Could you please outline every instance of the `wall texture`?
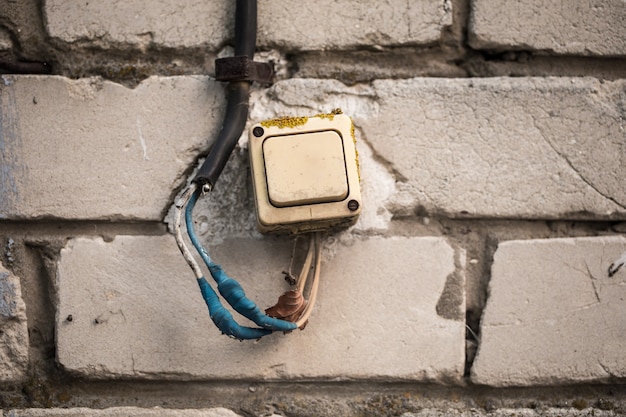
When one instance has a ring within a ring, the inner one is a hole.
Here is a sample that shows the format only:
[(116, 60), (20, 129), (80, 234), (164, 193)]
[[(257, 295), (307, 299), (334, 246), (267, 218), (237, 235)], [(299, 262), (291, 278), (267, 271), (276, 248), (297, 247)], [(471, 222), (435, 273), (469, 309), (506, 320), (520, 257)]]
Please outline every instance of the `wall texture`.
[[(304, 1), (259, 0), (257, 60), (275, 63), (275, 84), (252, 86), (248, 125), (277, 116), (308, 116), (338, 108), (353, 118), (360, 160), (363, 212), (356, 226), (325, 235), (319, 299), (306, 330), (271, 335), (257, 342), (238, 342), (221, 335), (211, 322), (191, 272), (178, 251), (172, 231), (174, 202), (210, 149), (221, 126), (226, 101), (224, 85), (213, 78), (215, 57), (231, 56), (235, 1), (167, 1), (0, 0), (0, 408), (6, 416), (208, 416), (313, 415), (496, 416), (523, 415), (612, 416), (626, 413), (626, 267), (609, 276), (608, 269), (626, 250), (626, 3), (620, 0), (575, 2), (527, 0)], [(287, 288), (281, 274), (305, 245), (289, 236), (262, 236), (256, 229), (245, 132), (214, 191), (199, 201), (194, 222), (211, 254), (263, 309)]]

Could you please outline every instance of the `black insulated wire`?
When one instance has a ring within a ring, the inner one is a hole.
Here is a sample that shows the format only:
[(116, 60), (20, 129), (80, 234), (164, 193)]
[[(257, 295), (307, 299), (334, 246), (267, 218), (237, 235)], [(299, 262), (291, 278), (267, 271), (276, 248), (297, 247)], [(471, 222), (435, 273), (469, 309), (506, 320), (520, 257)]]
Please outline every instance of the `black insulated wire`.
[(235, 23), (235, 45), (234, 52), (235, 56), (247, 55), (252, 61), (253, 59), (256, 47), (257, 23), (257, 0), (237, 0), (236, 6)]
[[(203, 186), (208, 184), (212, 189), (221, 174), (245, 127), (248, 115), (250, 86), (251, 82), (247, 81), (233, 81), (228, 84), (227, 91), (227, 105), (226, 112), (222, 126), (215, 143), (193, 181)], [(247, 55), (252, 61), (256, 45), (257, 19), (257, 0), (237, 0), (235, 18), (235, 56)]]
[(246, 125), (249, 103), (249, 98), (250, 82), (244, 81), (238, 81), (236, 82), (230, 82), (227, 87), (228, 95), (226, 112), (223, 124), (215, 143), (193, 181), (201, 185), (209, 184), (213, 188), (217, 180), (222, 172)]

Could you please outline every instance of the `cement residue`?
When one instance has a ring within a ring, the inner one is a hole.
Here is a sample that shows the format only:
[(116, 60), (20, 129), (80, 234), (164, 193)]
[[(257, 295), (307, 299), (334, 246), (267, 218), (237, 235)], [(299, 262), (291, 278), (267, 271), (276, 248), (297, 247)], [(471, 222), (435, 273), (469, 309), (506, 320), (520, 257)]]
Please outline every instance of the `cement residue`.
[[(194, 219), (195, 231), (203, 242), (211, 245), (220, 243), (226, 238), (257, 238), (261, 236), (256, 228), (256, 218), (247, 151), (238, 148), (232, 154), (219, 180), (212, 191), (199, 199), (194, 209)], [(174, 205), (172, 205), (164, 220), (171, 232), (173, 231), (174, 217)], [(190, 175), (190, 179), (195, 178), (195, 171)]]

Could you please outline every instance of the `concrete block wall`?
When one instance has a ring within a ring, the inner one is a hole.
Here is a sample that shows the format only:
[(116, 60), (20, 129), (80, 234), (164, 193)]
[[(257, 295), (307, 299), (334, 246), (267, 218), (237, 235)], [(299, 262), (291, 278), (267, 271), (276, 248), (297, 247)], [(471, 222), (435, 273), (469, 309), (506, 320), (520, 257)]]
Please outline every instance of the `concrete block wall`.
[[(278, 71), (273, 86), (253, 85), (248, 124), (279, 116), (307, 116), (340, 108), (353, 118), (360, 161), (364, 211), (356, 226), (325, 235), (320, 295), (306, 330), (272, 335), (257, 342), (238, 342), (221, 335), (211, 322), (192, 273), (180, 255), (171, 231), (174, 201), (213, 144), (224, 117), (225, 85), (214, 80), (214, 58), (231, 55), (234, 1), (8, 1), (0, 3), (0, 185), (0, 408), (6, 416), (92, 415), (96, 416), (377, 415), (622, 415), (626, 413), (626, 267), (609, 276), (608, 269), (626, 250), (626, 4), (618, 0), (587, 3), (473, 0), (258, 2), (257, 60), (272, 61)], [(230, 275), (240, 280), (248, 295), (265, 309), (288, 287), (281, 277), (307, 239), (259, 234), (256, 229), (245, 133), (214, 190), (198, 202), (194, 218), (201, 240)]]

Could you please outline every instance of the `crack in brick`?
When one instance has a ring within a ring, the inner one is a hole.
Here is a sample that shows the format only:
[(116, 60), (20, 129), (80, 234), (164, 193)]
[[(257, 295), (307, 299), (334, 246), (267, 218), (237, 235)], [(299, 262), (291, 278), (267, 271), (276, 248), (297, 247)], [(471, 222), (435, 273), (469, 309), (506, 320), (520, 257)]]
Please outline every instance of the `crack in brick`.
[(559, 151), (549, 138), (544, 135), (543, 131), (536, 125), (536, 121), (534, 117), (532, 118), (535, 129), (536, 128), (544, 142), (550, 147), (559, 158), (565, 161), (570, 168), (577, 176), (581, 180), (589, 187), (598, 194), (604, 198), (612, 202), (619, 207), (626, 210), (626, 205), (622, 204), (615, 198), (601, 191), (577, 169), (575, 165), (571, 161), (568, 156)]
[(587, 263), (588, 262), (585, 262), (585, 266), (587, 270), (587, 273), (591, 280), (592, 285), (597, 302), (600, 305), (601, 301), (595, 281), (596, 279), (593, 275)]

